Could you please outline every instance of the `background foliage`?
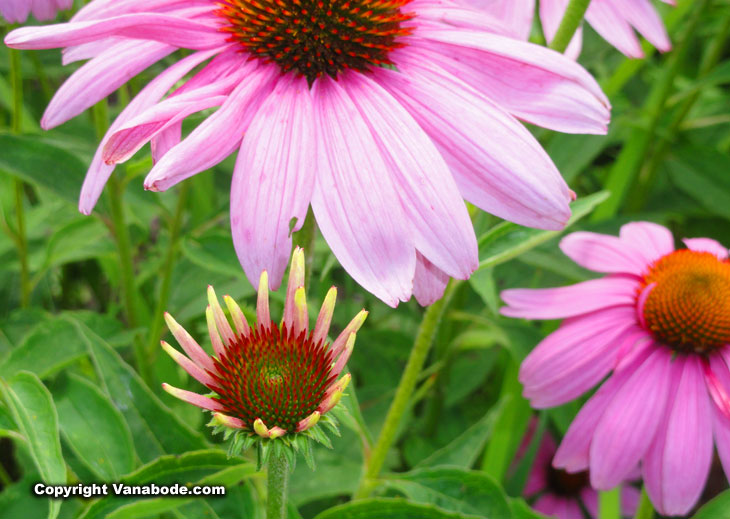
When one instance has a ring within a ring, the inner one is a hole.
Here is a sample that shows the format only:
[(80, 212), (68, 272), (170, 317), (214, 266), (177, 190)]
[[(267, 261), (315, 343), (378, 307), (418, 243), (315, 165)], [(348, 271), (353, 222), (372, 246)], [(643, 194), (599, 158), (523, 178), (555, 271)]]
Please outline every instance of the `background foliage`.
[[(0, 464), (0, 514), (4, 517), (122, 518), (131, 517), (262, 517), (263, 480), (249, 460), (227, 459), (218, 437), (210, 437), (201, 412), (168, 396), (159, 387), (163, 380), (180, 387), (198, 388), (159, 348), (159, 339), (168, 338), (160, 314), (167, 309), (196, 337), (205, 338), (206, 285), (233, 296), (253, 316), (254, 293), (235, 257), (230, 237), (228, 199), (232, 158), (164, 194), (142, 191), (142, 178), (152, 165), (146, 149), (123, 167), (91, 217), (76, 211), (79, 187), (98, 141), (92, 111), (46, 133), (37, 124), (53, 92), (77, 65), (62, 68), (57, 50), (21, 54), (24, 97), (20, 134), (12, 131), (12, 93), (8, 49), (0, 48), (0, 285)], [(331, 450), (317, 448), (315, 473), (300, 462), (292, 478), (291, 518), (539, 518), (520, 496), (539, 436), (547, 429), (558, 438), (566, 429), (581, 402), (538, 413), (539, 431), (521, 463), (512, 463), (533, 411), (521, 397), (516, 375), (520, 360), (556, 323), (534, 324), (498, 316), (498, 292), (504, 288), (556, 286), (588, 279), (589, 274), (562, 256), (556, 246), (559, 233), (523, 229), (475, 210), (471, 212), (480, 242), (481, 268), (469, 282), (458, 284), (438, 331), (435, 344), (373, 498), (352, 503), (364, 462), (382, 423), (424, 311), (413, 302), (392, 310), (358, 287), (339, 266), (322, 239), (317, 237), (309, 292), (311, 304), (318, 306), (331, 284), (341, 288), (333, 326), (337, 332), (362, 306), (371, 311), (349, 365), (354, 378), (341, 415), (342, 433)], [(571, 227), (613, 233), (627, 220), (646, 219), (667, 225), (678, 236), (708, 236), (730, 245), (730, 58), (727, 44), (730, 2), (681, 0), (676, 8), (661, 7), (676, 49), (660, 57), (647, 46), (646, 60), (626, 60), (588, 29), (581, 61), (598, 79), (613, 102), (613, 119), (608, 136), (574, 136), (534, 130), (577, 195)], [(117, 499), (49, 501), (30, 496), (29, 485), (38, 482), (199, 482), (227, 484), (228, 496), (218, 499)], [(717, 461), (703, 503), (725, 491), (695, 516), (699, 519), (730, 517), (730, 495)], [(110, 99), (112, 117), (160, 68), (151, 67)], [(124, 228), (114, 227), (109, 192), (122, 192)], [(125, 286), (124, 261), (118, 245), (128, 235), (133, 284)], [(26, 242), (18, 241), (18, 204), (22, 204)], [(27, 266), (30, 297), (26, 302), (21, 289), (24, 262)], [(274, 315), (281, 315), (282, 294), (274, 294)]]

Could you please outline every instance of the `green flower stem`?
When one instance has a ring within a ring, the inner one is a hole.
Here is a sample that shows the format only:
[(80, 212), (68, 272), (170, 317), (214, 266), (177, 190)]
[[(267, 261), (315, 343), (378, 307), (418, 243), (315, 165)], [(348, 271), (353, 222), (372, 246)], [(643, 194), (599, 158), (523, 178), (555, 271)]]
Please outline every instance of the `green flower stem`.
[(554, 38), (549, 47), (561, 53), (565, 52), (572, 39), (579, 27), (590, 4), (590, 0), (570, 0)]
[(619, 486), (609, 491), (603, 491), (599, 493), (599, 519), (621, 519), (621, 487)]
[(641, 493), (640, 501), (635, 515), (635, 519), (654, 519), (655, 514), (653, 506), (650, 500), (645, 487), (643, 487)]
[(267, 512), (266, 519), (285, 519), (287, 516), (287, 494), (289, 475), (289, 463), (283, 454), (279, 456), (272, 455), (268, 463), (268, 473)]
[[(14, 182), (15, 186), (15, 208), (16, 226), (15, 238), (20, 266), (20, 295), (21, 307), (28, 307), (30, 302), (31, 288), (30, 274), (28, 260), (28, 251), (25, 224), (24, 201), (24, 182), (17, 178)], [(12, 90), (13, 109), (12, 113), (11, 130), (14, 134), (21, 134), (22, 128), (23, 90), (20, 51), (13, 49), (8, 49), (10, 65), (10, 78)]]
[(169, 241), (162, 270), (162, 279), (157, 299), (154, 313), (149, 332), (146, 351), (149, 358), (154, 358), (158, 349), (164, 323), (163, 316), (169, 300), (171, 282), (182, 223), (190, 183), (184, 182), (180, 187), (174, 215), (170, 223), (169, 232)]
[[(132, 249), (130, 236), (124, 212), (123, 199), (124, 186), (118, 175), (112, 174), (107, 182), (111, 224), (111, 232), (116, 244), (119, 259), (122, 288), (122, 298), (127, 325), (132, 329), (138, 328), (139, 322), (137, 311), (137, 290), (135, 280)], [(145, 353), (144, 343), (141, 337), (135, 335), (133, 342), (135, 360), (137, 369), (144, 380), (149, 383), (152, 379)], [(102, 100), (93, 107), (93, 116), (97, 137), (101, 142), (108, 127), (108, 105), (106, 100)]]
[(406, 366), (376, 443), (366, 463), (365, 473), (354, 496), (355, 499), (365, 498), (369, 496), (377, 483), (377, 479), (385, 461), (387, 454), (394, 443), (399, 426), (413, 394), (422, 369), (432, 345), (445, 311), (460, 283), (452, 280), (447, 287), (443, 297), (426, 309)]
[(672, 91), (674, 81), (690, 50), (690, 45), (700, 23), (702, 14), (711, 0), (699, 0), (693, 13), (685, 28), (684, 34), (674, 51), (669, 55), (663, 68), (661, 77), (654, 84), (647, 98), (643, 111), (646, 117), (647, 124), (634, 128), (609, 172), (605, 187), (611, 193), (608, 199), (596, 208), (591, 217), (592, 221), (599, 221), (613, 218), (623, 204), (626, 194), (634, 183), (648, 155), (667, 100)]
[[(661, 136), (662, 140), (658, 143), (654, 152), (638, 178), (637, 185), (629, 201), (628, 208), (633, 211), (639, 211), (645, 204), (659, 168), (670, 146), (679, 132), (681, 126), (699, 98), (702, 90), (698, 87), (693, 94), (689, 95), (675, 112), (668, 127), (664, 129)], [(720, 30), (710, 42), (701, 62), (696, 79), (700, 80), (712, 71), (722, 57), (730, 34), (730, 15), (726, 15), (720, 26)]]

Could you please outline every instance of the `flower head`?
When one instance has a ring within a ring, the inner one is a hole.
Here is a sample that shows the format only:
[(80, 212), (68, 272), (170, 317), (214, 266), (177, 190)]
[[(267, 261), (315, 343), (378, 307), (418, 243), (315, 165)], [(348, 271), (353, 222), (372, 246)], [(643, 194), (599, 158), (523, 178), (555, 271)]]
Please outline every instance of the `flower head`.
[(211, 340), (215, 355), (211, 358), (184, 329), (167, 313), (165, 318), (171, 331), (187, 355), (181, 353), (163, 341), (163, 349), (192, 376), (215, 394), (209, 397), (163, 384), (163, 388), (173, 396), (214, 413), (211, 425), (226, 432), (226, 437), (237, 433), (232, 445), (232, 452), (258, 441), (281, 438), (284, 443), (299, 448), (298, 437), (309, 437), (326, 442), (326, 437), (316, 427), (320, 421), (335, 428), (336, 422), (325, 414), (337, 404), (350, 380), (350, 374), (340, 375), (353, 350), (356, 334), (368, 313), (362, 310), (331, 345), (326, 340), (337, 294), (334, 286), (327, 294), (313, 331), (308, 331), (308, 313), (304, 287), (304, 258), (302, 250), (297, 247), (292, 258), (283, 320), (280, 325), (272, 322), (269, 313), (267, 272), (262, 272), (259, 286), (256, 325), (249, 326), (239, 306), (228, 296), (223, 297), (234, 325), (228, 320), (211, 286), (208, 290), (209, 304), (206, 313)]
[(572, 472), (590, 469), (592, 486), (599, 489), (612, 488), (640, 463), (648, 494), (661, 514), (673, 515), (686, 514), (697, 502), (707, 479), (713, 453), (713, 434), (726, 474), (730, 475), (730, 272), (728, 250), (711, 238), (684, 239), (685, 249), (674, 250), (674, 240), (668, 229), (652, 223), (638, 222), (622, 226), (619, 237), (583, 232), (572, 233), (561, 241), (562, 251), (581, 266), (609, 275), (568, 287), (536, 290), (507, 290), (501, 295), (508, 305), (501, 312), (508, 316), (543, 319), (567, 318), (559, 329), (542, 341), (522, 364), (520, 375), (526, 396), (536, 408), (556, 406), (578, 397), (609, 376), (581, 410), (563, 440), (553, 464)]
[(0, 13), (5, 20), (10, 23), (24, 23), (27, 19), (31, 12), (35, 18), (40, 21), (50, 20), (55, 18), (58, 10), (64, 10), (72, 7), (73, 0), (0, 0)]
[[(518, 119), (559, 131), (581, 133), (605, 133), (609, 115), (608, 101), (593, 78), (580, 65), (549, 49), (507, 37), (495, 18), (447, 0), (196, 0), (92, 0), (66, 24), (15, 30), (5, 40), (13, 48), (64, 48), (64, 62), (89, 59), (56, 93), (41, 122), (46, 129), (67, 121), (117, 89), (124, 81), (183, 47), (192, 51), (154, 78), (117, 117), (99, 147), (81, 191), (80, 211), (91, 212), (115, 164), (126, 161), (149, 141), (155, 163), (144, 182), (147, 189), (160, 191), (211, 167), (239, 149), (231, 187), (231, 226), (237, 255), (249, 279), (256, 285), (260, 271), (267, 270), (272, 289), (280, 285), (292, 245), (291, 232), (301, 229), (310, 204), (319, 229), (342, 266), (363, 287), (393, 306), (414, 296), (424, 305), (440, 298), (449, 277), (465, 279), (478, 267), (477, 241), (463, 199), (491, 213), (527, 226), (560, 229), (567, 222), (572, 194), (543, 148)], [(189, 114), (218, 108), (182, 140), (181, 123)]]

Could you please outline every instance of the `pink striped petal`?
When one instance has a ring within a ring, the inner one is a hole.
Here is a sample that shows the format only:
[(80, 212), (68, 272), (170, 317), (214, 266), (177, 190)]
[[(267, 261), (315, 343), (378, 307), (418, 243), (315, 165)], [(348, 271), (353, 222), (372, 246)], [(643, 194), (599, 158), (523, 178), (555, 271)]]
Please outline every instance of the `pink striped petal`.
[(638, 347), (632, 359), (614, 371), (613, 375), (605, 382), (601, 386), (582, 408), (572, 423), (561, 443), (552, 462), (555, 467), (564, 469), (570, 472), (577, 472), (589, 469), (590, 448), (596, 428), (611, 402), (627, 381), (634, 375), (637, 370), (646, 360), (654, 349), (653, 345), (644, 344)]
[[(377, 71), (376, 80), (401, 102), (434, 142), (450, 167), (463, 197), (488, 212), (523, 225), (540, 228), (561, 229), (570, 217), (569, 202), (571, 198), (570, 191), (549, 157), (526, 128), (490, 100), (476, 92), (458, 78), (429, 62), (403, 53), (398, 62), (400, 72), (384, 69)], [(489, 139), (481, 138), (489, 134)]]
[(633, 28), (626, 17), (626, 13), (619, 9), (614, 0), (593, 0), (587, 10), (585, 18), (598, 33), (607, 41), (625, 55), (632, 58), (643, 58), (644, 54), (639, 41), (635, 33)]
[(596, 428), (590, 448), (591, 483), (594, 488), (602, 490), (611, 489), (621, 483), (646, 453), (653, 441), (665, 410), (670, 387), (672, 368), (672, 354), (668, 349), (658, 348), (651, 355), (634, 373), (616, 393), (603, 414)]
[(728, 259), (728, 249), (718, 242), (712, 239), (706, 238), (686, 238), (682, 240), (687, 247), (688, 248), (695, 251), (708, 252), (716, 255), (719, 259), (724, 260)]
[(213, 377), (188, 358), (180, 353), (167, 343), (163, 341), (161, 341), (162, 347), (168, 355), (190, 375), (202, 384), (211, 389), (219, 389), (220, 387)]
[(225, 411), (225, 407), (218, 402), (210, 398), (185, 390), (179, 389), (163, 382), (162, 386), (165, 391), (175, 397), (198, 407), (212, 411)]
[(31, 7), (31, 2), (27, 0), (5, 0), (0, 3), (0, 13), (7, 22), (11, 24), (20, 23), (24, 23), (27, 19), (29, 15)]
[(641, 276), (646, 272), (649, 266), (646, 262), (642, 253), (635, 247), (614, 236), (588, 232), (575, 232), (562, 239), (560, 243), (561, 250), (576, 263), (588, 269), (599, 272), (618, 273), (626, 273)]
[(409, 233), (403, 231), (411, 226), (399, 202), (393, 175), (368, 127), (367, 121), (358, 110), (341, 83), (351, 78), (342, 76), (338, 82), (324, 76), (314, 84), (315, 118), (318, 135), (318, 171), (312, 201), (312, 206), (320, 231), (345, 270), (362, 286), (392, 307), (411, 298), (413, 277), (415, 269), (415, 249)]
[(413, 283), (413, 294), (420, 305), (427, 306), (440, 299), (443, 295), (450, 277), (430, 262), (418, 252), (417, 257), (416, 268)]
[(327, 337), (332, 319), (337, 295), (337, 291), (336, 287), (331, 287), (328, 291), (322, 304), (315, 326), (312, 337), (313, 342), (316, 344), (327, 339)]
[[(453, 30), (422, 28), (416, 34), (425, 40), (415, 40), (411, 46), (401, 51), (401, 55), (418, 53), (430, 62), (450, 72), (519, 119), (554, 130), (569, 133), (605, 134), (610, 117), (610, 103), (593, 77), (581, 66), (571, 59), (544, 47), (483, 31)], [(398, 64), (398, 56), (394, 53), (394, 59)]]
[(165, 312), (164, 315), (165, 322), (173, 335), (185, 352), (199, 367), (215, 373), (215, 367), (209, 355), (205, 352), (185, 329), (179, 324), (175, 320), (169, 313)]
[(483, 0), (467, 0), (466, 3), (475, 7), (483, 9), (502, 22), (502, 26), (508, 31), (511, 36), (523, 40), (528, 40), (531, 30), (535, 7), (535, 0), (511, 0), (509, 1), (499, 0)]
[(362, 74), (351, 74), (341, 83), (368, 125), (395, 184), (397, 194), (413, 233), (415, 246), (422, 255), (447, 274), (458, 279), (467, 279), (478, 266), (478, 253), (476, 237), (465, 205), (447, 165), (428, 136), (402, 106), (375, 81)]
[(636, 292), (639, 284), (635, 278), (626, 276), (613, 275), (564, 287), (544, 289), (514, 289), (502, 291), (501, 296), (508, 306), (501, 308), (500, 313), (510, 317), (521, 317), (531, 319), (552, 319), (577, 316), (605, 308), (623, 305), (634, 305), (636, 301)]
[[(665, 436), (664, 441), (656, 441), (649, 453), (645, 465), (644, 478), (647, 482), (647, 489), (657, 510), (664, 515), (684, 515), (694, 507), (704, 488), (709, 473), (713, 452), (712, 419), (710, 400), (705, 384), (701, 360), (695, 356), (687, 356), (682, 370), (673, 403), (667, 410), (666, 426), (659, 431), (658, 436)], [(654, 494), (657, 488), (661, 489), (661, 495)], [(675, 363), (679, 364), (681, 360), (675, 359)]]
[(291, 80), (288, 76), (283, 76), (256, 113), (243, 141), (234, 172), (231, 190), (231, 225), (236, 252), (248, 278), (255, 282), (263, 269), (268, 271), (271, 290), (278, 289), (290, 256), (292, 243), (291, 233), (300, 229), (304, 222), (312, 194), (316, 172), (316, 146), (312, 102), (306, 79), (302, 77)]
[(619, 235), (620, 239), (628, 244), (639, 252), (643, 257), (647, 265), (674, 251), (674, 239), (672, 233), (666, 228), (660, 225), (649, 222), (632, 222), (622, 226)]

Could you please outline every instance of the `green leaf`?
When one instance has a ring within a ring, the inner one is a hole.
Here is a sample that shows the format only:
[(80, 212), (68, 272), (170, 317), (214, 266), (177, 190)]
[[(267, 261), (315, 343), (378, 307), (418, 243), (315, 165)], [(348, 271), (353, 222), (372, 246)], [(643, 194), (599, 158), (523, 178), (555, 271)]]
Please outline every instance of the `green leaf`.
[(728, 173), (730, 169), (730, 159), (727, 155), (708, 148), (688, 147), (683, 149), (676, 157), (667, 161), (666, 167), (674, 184), (694, 199), (703, 207), (714, 214), (730, 220), (730, 177)]
[(493, 227), (479, 239), (480, 263), (480, 269), (494, 266), (506, 262), (560, 234), (572, 225), (587, 215), (599, 204), (609, 196), (608, 192), (602, 191), (584, 197), (571, 204), (572, 215), (565, 228), (561, 231), (550, 231), (528, 228), (509, 222), (503, 222)]
[(65, 200), (75, 205), (78, 201), (79, 194), (88, 166), (77, 156), (53, 144), (41, 136), (22, 136), (0, 133), (0, 170), (48, 189)]
[(434, 452), (415, 466), (420, 467), (432, 467), (442, 465), (451, 465), (466, 468), (471, 467), (479, 456), (491, 434), (501, 406), (497, 405), (489, 410), (481, 419), (444, 447)]
[[(61, 450), (57, 413), (50, 393), (35, 374), (23, 372), (18, 374), (7, 382), (2, 381), (4, 399), (19, 430), (28, 443), (32, 457), (44, 483), (51, 484), (64, 484), (66, 480), (66, 469)], [(60, 509), (61, 501), (48, 499), (49, 507), (48, 519), (55, 519)]]
[(69, 316), (65, 317), (79, 332), (99, 375), (103, 390), (122, 413), (133, 435), (135, 447), (140, 458), (146, 462), (168, 453), (181, 453), (204, 448), (206, 443), (202, 436), (188, 427), (148, 388), (137, 374), (104, 340), (85, 325)]
[(493, 479), (483, 472), (446, 467), (415, 470), (405, 474), (390, 477), (383, 481), (385, 485), (398, 490), (412, 501), (423, 504), (431, 504), (448, 511), (492, 518), (502, 517), (507, 519), (511, 514), (505, 493)]
[(61, 319), (54, 319), (49, 321), (43, 322), (36, 326), (31, 333), (0, 362), (0, 376), (9, 377), (23, 370), (32, 372), (43, 378), (86, 354), (86, 348), (78, 331), (72, 324)]
[(699, 511), (691, 519), (730, 519), (730, 490), (726, 490), (701, 507)]
[(182, 250), (184, 255), (193, 263), (207, 270), (217, 272), (239, 278), (241, 275), (241, 267), (235, 253), (229, 233), (214, 232), (197, 238), (188, 237), (182, 241)]
[(482, 517), (446, 511), (432, 505), (413, 504), (402, 499), (376, 498), (355, 501), (331, 508), (317, 515), (314, 519), (461, 519)]
[(547, 517), (531, 508), (522, 498), (511, 498), (509, 501), (513, 519), (547, 519)]
[[(255, 467), (239, 457), (228, 458), (224, 452), (218, 449), (207, 449), (187, 453), (179, 456), (169, 455), (163, 456), (142, 467), (130, 474), (121, 478), (120, 482), (129, 485), (143, 485), (151, 483), (159, 485), (195, 483), (200, 484), (232, 485), (255, 474)], [(152, 514), (173, 510), (199, 498), (159, 498), (144, 496), (120, 499), (113, 495), (113, 488), (109, 484), (109, 496), (96, 500), (86, 510), (79, 519), (98, 519), (113, 517), (117, 519), (142, 517)]]
[(110, 401), (94, 384), (83, 378), (71, 375), (63, 386), (54, 391), (56, 405), (63, 438), (81, 461), (102, 481), (116, 481), (135, 467), (135, 453), (131, 434), (123, 417)]
[(114, 243), (109, 239), (109, 229), (97, 218), (82, 216), (56, 229), (48, 242), (44, 264), (45, 269), (67, 263), (85, 260), (113, 253), (115, 249)]

